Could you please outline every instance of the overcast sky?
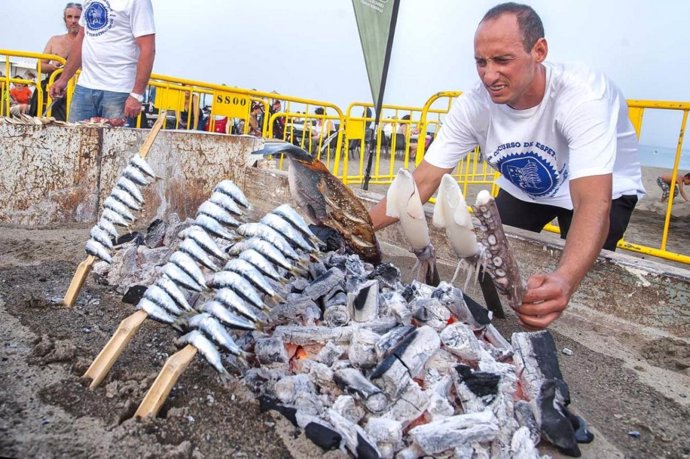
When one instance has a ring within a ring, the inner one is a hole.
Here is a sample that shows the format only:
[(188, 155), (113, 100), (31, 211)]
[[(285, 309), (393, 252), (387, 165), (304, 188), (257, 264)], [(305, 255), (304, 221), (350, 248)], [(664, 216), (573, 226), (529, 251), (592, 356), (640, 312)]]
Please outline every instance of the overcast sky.
[[(282, 93), (337, 103), (344, 111), (350, 102), (371, 100), (351, 0), (205, 0), (196, 2), (173, 0), (153, 0), (157, 33), (157, 51), (154, 72), (209, 82)], [(618, 84), (628, 99), (690, 100), (688, 85), (690, 70), (690, 27), (683, 26), (690, 13), (690, 0), (534, 0), (526, 2), (536, 9), (544, 23), (551, 61), (582, 61), (605, 72)], [(430, 95), (443, 90), (467, 90), (477, 81), (473, 58), (473, 34), (478, 21), (496, 1), (476, 0), (402, 0), (388, 80), (385, 103), (421, 106)], [(0, 30), (0, 48), (42, 51), (48, 38), (64, 31), (62, 16), (65, 1), (47, 0), (15, 1), (2, 0), (4, 23)], [(647, 143), (674, 144), (680, 124), (680, 115), (668, 116), (655, 115), (646, 118), (656, 131), (665, 131), (662, 140), (654, 139)]]

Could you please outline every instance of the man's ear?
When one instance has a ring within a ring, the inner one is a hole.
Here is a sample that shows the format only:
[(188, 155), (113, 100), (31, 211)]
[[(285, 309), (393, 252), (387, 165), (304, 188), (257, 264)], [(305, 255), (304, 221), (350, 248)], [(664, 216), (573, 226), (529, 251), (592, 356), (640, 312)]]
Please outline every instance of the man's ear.
[(545, 38), (542, 37), (537, 40), (532, 49), (532, 54), (537, 63), (542, 63), (546, 59), (548, 52), (548, 44)]

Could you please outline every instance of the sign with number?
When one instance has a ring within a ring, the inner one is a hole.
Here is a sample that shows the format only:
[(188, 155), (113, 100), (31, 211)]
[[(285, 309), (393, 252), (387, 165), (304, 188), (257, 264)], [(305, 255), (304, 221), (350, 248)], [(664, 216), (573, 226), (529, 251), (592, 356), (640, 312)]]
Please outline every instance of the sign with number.
[(184, 111), (186, 110), (185, 103), (185, 95), (190, 92), (177, 89), (158, 87), (157, 86), (155, 95), (154, 106), (160, 110)]
[(215, 115), (222, 115), (233, 118), (248, 119), (251, 105), (249, 97), (246, 95), (229, 92), (213, 92), (213, 105), (212, 110)]

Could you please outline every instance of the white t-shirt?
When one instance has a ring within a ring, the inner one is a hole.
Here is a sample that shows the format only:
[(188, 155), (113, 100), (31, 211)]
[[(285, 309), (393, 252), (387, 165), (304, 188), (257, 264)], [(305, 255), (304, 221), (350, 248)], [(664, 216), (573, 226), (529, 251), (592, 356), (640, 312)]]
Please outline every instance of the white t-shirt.
[(613, 173), (613, 199), (626, 195), (644, 196), (635, 131), (628, 117), (627, 104), (620, 90), (606, 77), (583, 66), (550, 64), (546, 66), (546, 85), (544, 97), (538, 106), (523, 110), (514, 110), (507, 105), (493, 103), (485, 87), (480, 83), (472, 90), (460, 96), (453, 105), (438, 135), (425, 156), (427, 162), (440, 168), (452, 168), (478, 145), (488, 163), (502, 174), (496, 183), (503, 189), (522, 201), (548, 204), (568, 209), (573, 209), (569, 187), (569, 179)]
[(151, 0), (89, 0), (85, 4), (79, 24), (84, 27), (85, 34), (82, 49), (82, 70), (78, 81), (78, 85), (91, 89), (130, 93), (134, 85), (139, 52), (135, 37), (154, 34), (155, 30)]

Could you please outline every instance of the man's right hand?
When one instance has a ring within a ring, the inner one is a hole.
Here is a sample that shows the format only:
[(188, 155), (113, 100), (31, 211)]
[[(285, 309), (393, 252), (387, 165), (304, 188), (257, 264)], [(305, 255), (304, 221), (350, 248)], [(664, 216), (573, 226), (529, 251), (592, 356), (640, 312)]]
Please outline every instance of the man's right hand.
[(62, 80), (62, 78), (58, 78), (51, 87), (49, 92), (51, 99), (62, 99), (65, 95), (65, 90), (67, 82)]

